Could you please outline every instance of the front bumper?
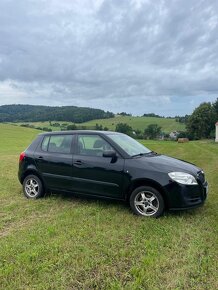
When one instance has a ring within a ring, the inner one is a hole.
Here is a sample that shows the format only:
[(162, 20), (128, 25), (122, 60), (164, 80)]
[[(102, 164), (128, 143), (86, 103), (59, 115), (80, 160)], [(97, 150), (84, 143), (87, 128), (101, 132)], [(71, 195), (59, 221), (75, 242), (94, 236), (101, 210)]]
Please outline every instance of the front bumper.
[(208, 193), (208, 185), (207, 181), (204, 181), (204, 183), (199, 182), (198, 185), (185, 185), (179, 184), (175, 182), (171, 182), (167, 187), (166, 189), (168, 197), (168, 208), (171, 210), (177, 210), (193, 208), (203, 205), (207, 197)]

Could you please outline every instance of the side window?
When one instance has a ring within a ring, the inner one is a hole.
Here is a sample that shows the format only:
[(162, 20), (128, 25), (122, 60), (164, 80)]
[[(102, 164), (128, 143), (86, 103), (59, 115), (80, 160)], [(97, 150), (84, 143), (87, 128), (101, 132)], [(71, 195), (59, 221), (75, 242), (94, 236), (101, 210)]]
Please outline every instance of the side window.
[[(70, 153), (71, 149), (71, 145), (73, 136), (71, 135), (51, 135), (50, 138), (47, 151), (49, 152), (58, 153), (66, 153), (64, 154)], [(44, 141), (43, 142), (44, 144)]]
[(49, 140), (50, 136), (45, 136), (43, 140), (42, 145), (41, 147), (43, 151), (47, 151), (48, 147)]
[(103, 151), (110, 150), (114, 150), (108, 142), (106, 141), (101, 137), (97, 135), (78, 135), (78, 154), (92, 156), (103, 156)]

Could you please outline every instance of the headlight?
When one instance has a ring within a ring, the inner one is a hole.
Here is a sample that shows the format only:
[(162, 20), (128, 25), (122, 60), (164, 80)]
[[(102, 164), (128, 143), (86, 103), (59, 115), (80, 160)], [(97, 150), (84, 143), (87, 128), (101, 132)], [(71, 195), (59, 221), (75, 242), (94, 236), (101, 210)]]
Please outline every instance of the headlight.
[(170, 172), (172, 173), (168, 173), (169, 177), (175, 181), (181, 184), (190, 185), (196, 185), (198, 184), (194, 176), (190, 174), (182, 172)]

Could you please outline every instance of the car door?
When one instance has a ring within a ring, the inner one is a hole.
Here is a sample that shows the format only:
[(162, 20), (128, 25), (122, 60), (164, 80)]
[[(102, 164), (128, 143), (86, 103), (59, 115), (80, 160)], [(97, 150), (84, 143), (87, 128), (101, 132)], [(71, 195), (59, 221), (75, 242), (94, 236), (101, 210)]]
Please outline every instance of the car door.
[(70, 134), (53, 134), (51, 135), (46, 135), (42, 141), (39, 145), (35, 153), (35, 158), (37, 167), (44, 179), (48, 188), (52, 189), (63, 190), (71, 190), (72, 188), (72, 146), (74, 138), (74, 135)]
[(73, 183), (72, 187), (74, 191), (88, 193), (94, 195), (105, 196), (117, 198), (122, 198), (122, 196), (124, 160), (118, 153), (116, 158), (107, 157), (103, 157), (103, 152), (106, 150), (114, 150), (110, 144), (102, 137), (96, 134), (89, 134), (86, 133), (82, 134), (78, 134), (76, 140), (77, 148), (76, 152), (73, 156), (73, 164), (72, 179)]

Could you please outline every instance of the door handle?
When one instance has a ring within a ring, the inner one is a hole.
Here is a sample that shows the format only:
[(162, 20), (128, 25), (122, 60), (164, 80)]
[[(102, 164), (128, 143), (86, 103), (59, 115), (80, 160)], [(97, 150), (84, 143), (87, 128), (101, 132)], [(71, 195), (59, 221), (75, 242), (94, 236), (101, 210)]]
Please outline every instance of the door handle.
[(80, 160), (77, 160), (72, 163), (75, 165), (79, 165), (79, 166), (83, 164), (84, 164), (84, 162)]
[(42, 160), (43, 158), (43, 156), (39, 156), (38, 159)]

